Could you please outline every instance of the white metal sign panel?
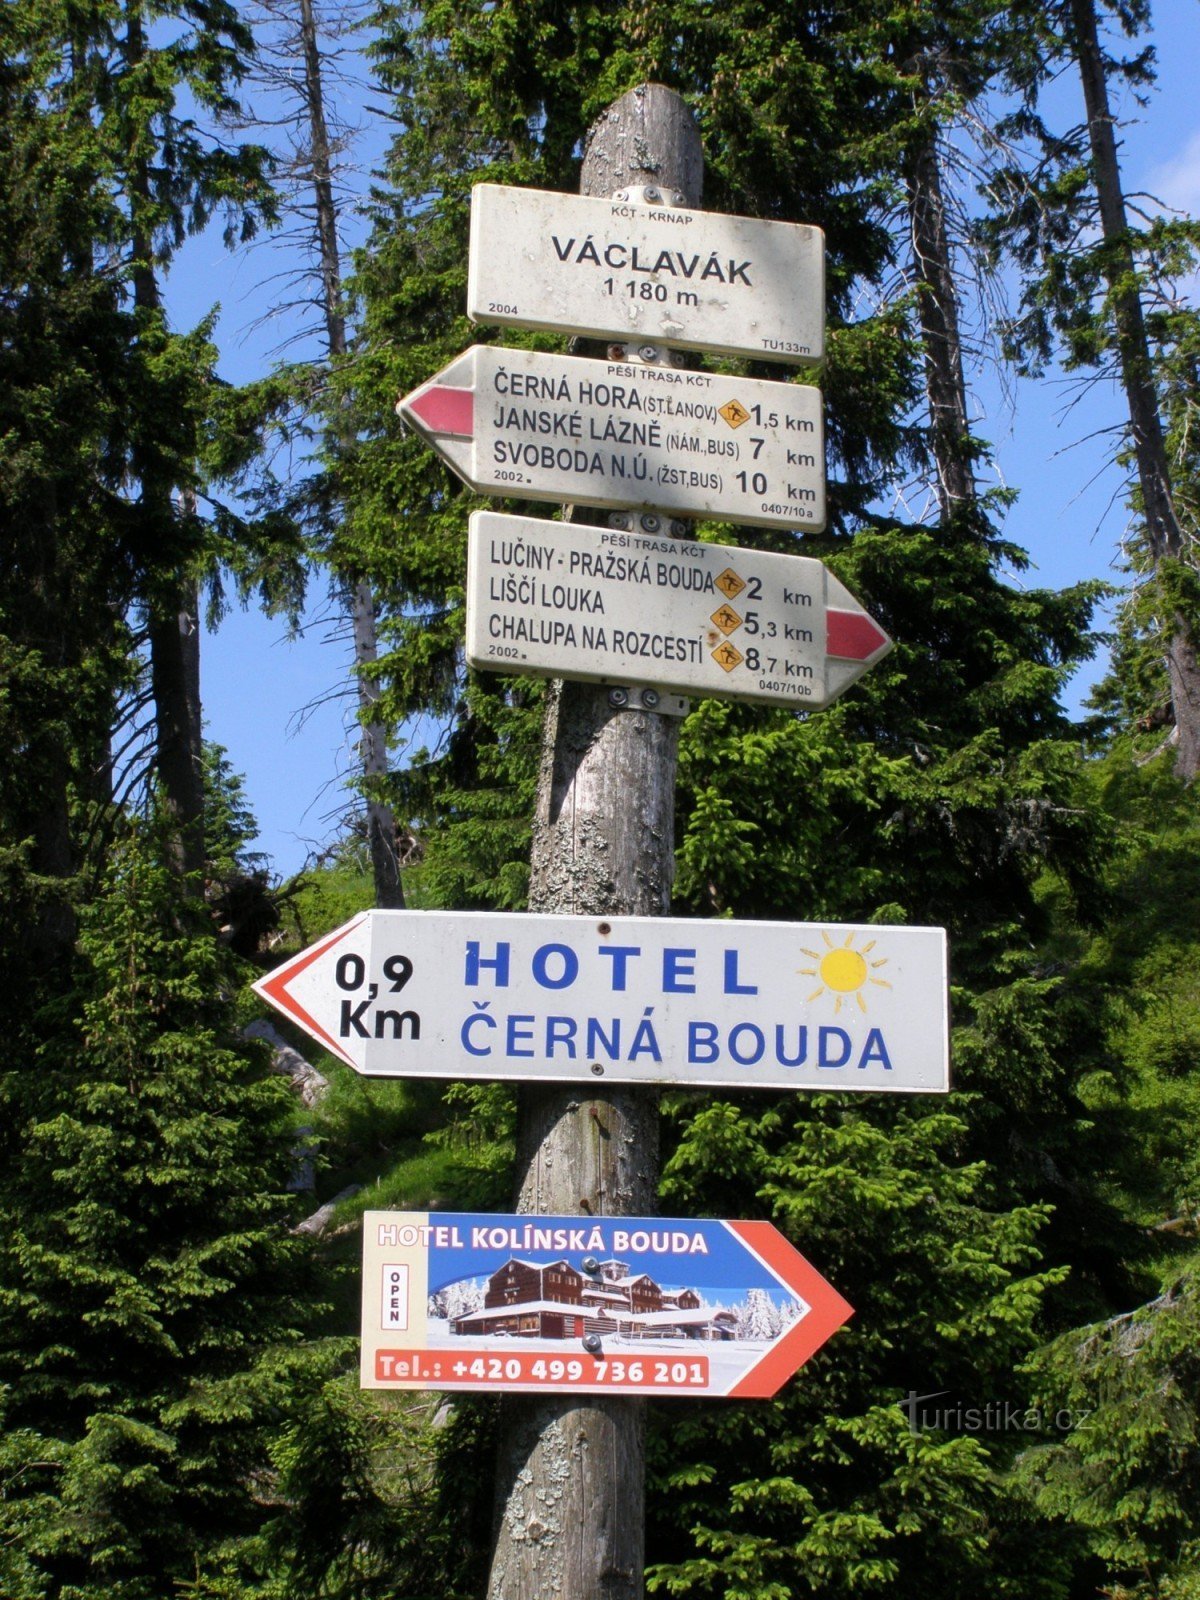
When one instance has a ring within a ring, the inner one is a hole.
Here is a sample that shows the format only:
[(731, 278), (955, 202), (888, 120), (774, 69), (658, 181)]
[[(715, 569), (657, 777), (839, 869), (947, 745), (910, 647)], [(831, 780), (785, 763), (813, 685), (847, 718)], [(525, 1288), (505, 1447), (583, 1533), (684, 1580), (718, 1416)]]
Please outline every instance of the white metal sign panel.
[(892, 643), (845, 587), (817, 560), (587, 526), (477, 512), (470, 519), (467, 595), (467, 660), (475, 666), (522, 674), (651, 686), (681, 694), (761, 701), (814, 710), (827, 705), (888, 652)]
[(796, 364), (817, 362), (824, 354), (824, 237), (818, 228), (663, 205), (659, 206), (495, 185), (473, 188), (467, 313), (475, 322), (603, 336)]
[(825, 525), (825, 481), (821, 394), (811, 386), (474, 345), (427, 383), (398, 402), (397, 411), (474, 490), (484, 493), (606, 507), (652, 508), (692, 516), (818, 531)]
[(949, 1088), (945, 936), (941, 929), (464, 912), (374, 911), (362, 914), (254, 985), (256, 991), (349, 1065), (368, 1075), (611, 1081), (805, 1089), (937, 1092)]
[(361, 1387), (372, 1388), (631, 1394), (671, 1397), (769, 1398), (853, 1313), (853, 1309), (771, 1223), (765, 1221), (368, 1211), (363, 1216)]

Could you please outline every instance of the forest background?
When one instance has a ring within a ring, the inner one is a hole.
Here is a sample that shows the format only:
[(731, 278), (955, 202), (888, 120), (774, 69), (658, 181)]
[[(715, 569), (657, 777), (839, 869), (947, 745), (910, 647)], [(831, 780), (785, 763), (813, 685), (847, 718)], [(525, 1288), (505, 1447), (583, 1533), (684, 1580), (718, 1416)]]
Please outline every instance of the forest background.
[[(1196, 222), (1125, 193), (1109, 107), (1153, 91), (1155, 22), (1144, 0), (807, 5), (436, 0), (419, 13), (384, 4), (351, 36), (304, 0), (247, 7), (34, 1), (5, 10), (0, 103), (0, 485), (6, 526), (0, 600), (0, 870), (3, 877), (0, 1235), (0, 1587), (24, 1597), (476, 1595), (486, 1580), (494, 1403), (401, 1404), (356, 1390), (356, 1217), (365, 1206), (505, 1208), (511, 1187), (513, 1103), (499, 1087), (367, 1083), (248, 1038), (251, 976), (366, 904), (519, 909), (524, 904), (544, 687), (462, 670), (461, 614), (467, 495), (396, 422), (392, 404), (477, 337), (463, 316), (468, 188), (480, 179), (573, 190), (586, 128), (613, 98), (645, 79), (669, 83), (693, 105), (705, 144), (707, 207), (821, 225), (829, 248), (829, 355), (819, 372), (829, 428), (830, 530), (818, 538), (710, 525), (703, 536), (822, 556), (897, 639), (895, 652), (836, 706), (816, 717), (705, 701), (685, 723), (678, 785), (676, 913), (943, 924), (952, 946), (955, 1093), (931, 1105), (768, 1095), (663, 1097), (664, 1212), (772, 1218), (856, 1306), (858, 1315), (774, 1402), (652, 1414), (648, 1586), (657, 1593), (771, 1599), (813, 1593), (1200, 1596), (1197, 824)], [(243, 595), (282, 618), (329, 594), (353, 642), (360, 726), (358, 800), (332, 850), (284, 883), (261, 860), (242, 778), (202, 731), (203, 618)], [(1048, 590), (1025, 583), (967, 381), (987, 354), (1000, 372), (1065, 370), (1099, 396), (1127, 510), (1122, 579), (1100, 638), (1094, 579)], [(169, 314), (171, 262), (215, 218), (234, 245), (275, 226), (296, 235), (300, 274), (274, 293), (309, 307), (319, 351), (228, 382), (210, 321)], [(359, 253), (342, 251), (338, 64), (372, 74), (366, 101), (392, 123)], [(1100, 650), (1093, 703), (1068, 716), (1063, 685)], [(967, 1409), (1019, 1407), (1022, 1426), (962, 1424)], [(959, 1396), (928, 1423), (906, 1396)]]

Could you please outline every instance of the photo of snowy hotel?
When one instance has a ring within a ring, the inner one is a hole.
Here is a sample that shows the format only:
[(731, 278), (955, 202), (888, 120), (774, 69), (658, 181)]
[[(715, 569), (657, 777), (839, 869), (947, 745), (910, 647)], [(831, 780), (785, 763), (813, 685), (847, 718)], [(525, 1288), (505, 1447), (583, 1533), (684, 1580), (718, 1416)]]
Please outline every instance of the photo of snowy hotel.
[(651, 1339), (684, 1337), (702, 1340), (731, 1340), (736, 1334), (736, 1317), (732, 1312), (702, 1309), (699, 1295), (691, 1288), (663, 1288), (646, 1273), (631, 1275), (629, 1264), (613, 1258), (599, 1263), (595, 1274), (583, 1274), (563, 1258), (546, 1264), (512, 1256), (488, 1278), (482, 1307), (450, 1318), (453, 1333), (463, 1335), (505, 1335), (549, 1339), (579, 1338), (591, 1334)]

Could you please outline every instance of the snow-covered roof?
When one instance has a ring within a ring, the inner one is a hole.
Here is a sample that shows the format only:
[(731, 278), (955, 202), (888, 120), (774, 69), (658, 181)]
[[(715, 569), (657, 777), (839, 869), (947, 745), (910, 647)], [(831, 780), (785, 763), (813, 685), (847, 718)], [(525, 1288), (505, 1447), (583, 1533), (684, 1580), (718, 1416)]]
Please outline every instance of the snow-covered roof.
[[(550, 1268), (567, 1268), (573, 1272), (577, 1272), (566, 1258), (560, 1258), (550, 1262), (537, 1262), (515, 1256), (508, 1259), (501, 1267), (496, 1269), (497, 1272), (502, 1271), (506, 1265), (516, 1264), (540, 1272), (544, 1271)], [(495, 1277), (495, 1271), (490, 1276)]]
[(640, 1326), (662, 1326), (705, 1325), (715, 1320), (711, 1312), (697, 1309), (678, 1310), (630, 1314), (620, 1319), (622, 1323), (630, 1323)]
[(544, 1300), (526, 1301), (511, 1305), (485, 1308), (477, 1311), (454, 1316), (452, 1320), (456, 1322), (476, 1321), (499, 1317), (508, 1317), (540, 1312), (560, 1313), (580, 1316), (584, 1314), (584, 1308), (577, 1303), (567, 1303)]

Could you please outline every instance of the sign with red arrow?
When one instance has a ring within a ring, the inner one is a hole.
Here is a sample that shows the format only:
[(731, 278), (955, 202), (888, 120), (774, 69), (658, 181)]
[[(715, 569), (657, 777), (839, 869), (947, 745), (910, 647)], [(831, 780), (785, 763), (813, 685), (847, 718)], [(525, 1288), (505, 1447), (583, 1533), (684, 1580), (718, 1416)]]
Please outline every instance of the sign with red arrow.
[(826, 706), (887, 654), (892, 641), (825, 565), (813, 559), (601, 528), (478, 512), (470, 518), (467, 596), (467, 659), (472, 665), (505, 672), (605, 683), (642, 685), (684, 695), (760, 701), (811, 711)]
[(369, 1211), (363, 1216), (362, 1387), (380, 1389), (467, 1390), (746, 1398), (771, 1397), (853, 1314), (853, 1309), (771, 1223), (763, 1221), (395, 1212)]
[(472, 489), (482, 493), (603, 507), (650, 508), (679, 515), (821, 531), (826, 515), (821, 393), (813, 387), (665, 367), (608, 363), (538, 352), (475, 345), (397, 405), (397, 411)]
[(417, 911), (369, 911), (349, 922), (255, 983), (255, 991), (357, 1072), (381, 1076), (630, 1082), (789, 1089), (937, 1093), (948, 1089), (948, 1034), (945, 938), (942, 929), (750, 921)]

